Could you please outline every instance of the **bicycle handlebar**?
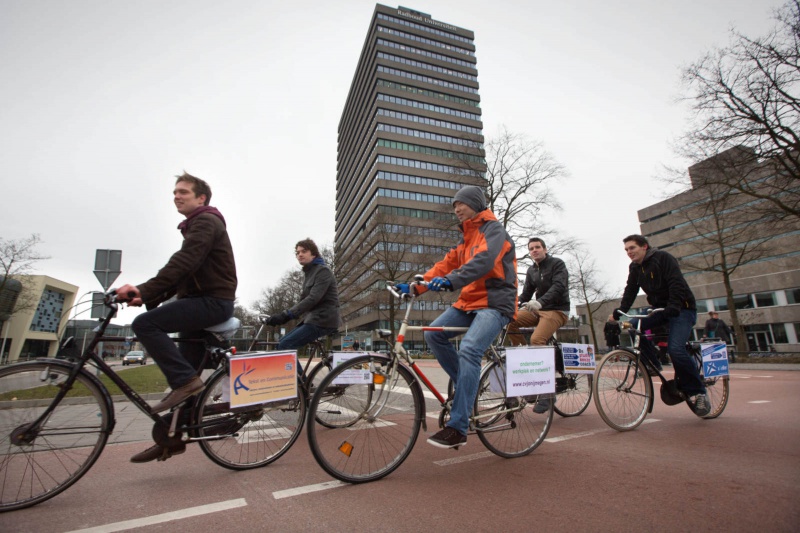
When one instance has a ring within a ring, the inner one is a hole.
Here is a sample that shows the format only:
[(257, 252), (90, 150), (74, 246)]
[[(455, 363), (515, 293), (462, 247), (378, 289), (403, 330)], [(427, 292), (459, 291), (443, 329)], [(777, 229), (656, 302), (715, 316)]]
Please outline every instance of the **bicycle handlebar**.
[(657, 308), (653, 309), (649, 309), (647, 314), (643, 315), (634, 315), (622, 312), (619, 312), (623, 315), (629, 318), (648, 318), (654, 315), (655, 313), (664, 311), (664, 308)]

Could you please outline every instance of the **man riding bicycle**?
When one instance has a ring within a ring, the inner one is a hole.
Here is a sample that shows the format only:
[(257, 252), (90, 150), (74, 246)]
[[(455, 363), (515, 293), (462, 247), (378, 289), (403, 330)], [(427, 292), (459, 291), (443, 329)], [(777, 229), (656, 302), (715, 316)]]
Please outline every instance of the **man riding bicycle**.
[[(209, 205), (211, 194), (210, 186), (201, 179), (185, 173), (177, 178), (173, 194), (177, 211), (186, 217), (178, 226), (184, 238), (181, 248), (153, 278), (137, 286), (127, 284), (118, 288), (117, 293), (123, 298), (130, 298), (129, 305), (138, 306), (145, 305), (148, 311), (136, 317), (132, 324), (133, 331), (163, 372), (172, 391), (160, 402), (150, 408), (152, 412), (157, 413), (168, 410), (201, 391), (205, 386), (198, 374), (205, 348), (199, 343), (181, 343), (179, 348), (168, 334), (178, 332), (182, 338), (201, 338), (205, 328), (224, 322), (233, 315), (237, 278), (234, 257), (224, 218), (217, 209)], [(162, 459), (185, 452), (185, 444), (181, 443), (169, 449), (156, 445), (130, 458), (134, 464)]]
[[(505, 325), (516, 317), (517, 305), (517, 269), (514, 244), (510, 236), (487, 206), (483, 190), (476, 186), (465, 186), (455, 194), (453, 205), (462, 235), (458, 245), (449, 251), (443, 260), (435, 264), (424, 276), (430, 290), (438, 291), (444, 289), (461, 290), (458, 300), (433, 322), (431, 326), (468, 327), (457, 351), (449, 340), (461, 333), (425, 331), (425, 339), (441, 366), (453, 381), (456, 389), (447, 426), (428, 439), (428, 443), (441, 448), (456, 448), (466, 444), (470, 416), (477, 394), (481, 363), (484, 352)], [(408, 293), (410, 289), (408, 284), (397, 284), (401, 292)]]
[[(301, 324), (280, 340), (278, 346), (278, 350), (288, 350), (300, 348), (312, 342), (318, 338), (336, 333), (341, 323), (337, 285), (334, 275), (326, 264), (313, 240), (309, 238), (298, 242), (295, 247), (295, 254), (304, 274), (304, 280), (300, 301), (288, 309), (268, 319), (267, 324), (273, 326), (283, 324), (304, 314)], [(298, 373), (302, 371), (298, 364)]]
[[(704, 382), (693, 359), (685, 348), (697, 319), (695, 298), (684, 278), (676, 259), (668, 253), (651, 247), (645, 237), (634, 234), (623, 239), (626, 252), (631, 261), (626, 287), (619, 308), (614, 311), (613, 316), (618, 319), (629, 310), (640, 289), (646, 293), (648, 304), (665, 310), (642, 320), (641, 331), (652, 330), (664, 325), (668, 326), (667, 350), (673, 362), (677, 388), (686, 396), (688, 405), (698, 417), (709, 415), (710, 407)], [(657, 368), (661, 367), (653, 342), (643, 335), (640, 340), (640, 350)]]

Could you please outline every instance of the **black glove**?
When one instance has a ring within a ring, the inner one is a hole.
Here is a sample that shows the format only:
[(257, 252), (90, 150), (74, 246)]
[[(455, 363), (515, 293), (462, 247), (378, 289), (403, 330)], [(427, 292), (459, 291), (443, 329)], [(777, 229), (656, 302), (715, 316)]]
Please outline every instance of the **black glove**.
[(289, 311), (284, 311), (272, 316), (268, 319), (267, 324), (271, 326), (281, 325), (289, 321), (293, 317)]
[(619, 320), (624, 312), (621, 308), (618, 308), (613, 311), (613, 316), (615, 320)]
[(676, 317), (680, 315), (680, 308), (669, 306), (665, 308), (664, 312), (667, 317)]

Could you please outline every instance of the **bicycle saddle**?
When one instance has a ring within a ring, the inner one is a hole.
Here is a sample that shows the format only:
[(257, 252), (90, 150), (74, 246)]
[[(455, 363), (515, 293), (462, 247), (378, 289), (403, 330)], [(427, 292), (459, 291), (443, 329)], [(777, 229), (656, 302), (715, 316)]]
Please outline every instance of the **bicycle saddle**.
[(241, 323), (239, 319), (235, 317), (232, 317), (224, 322), (210, 327), (204, 328), (206, 331), (217, 334), (227, 339), (231, 338), (235, 332), (239, 329)]

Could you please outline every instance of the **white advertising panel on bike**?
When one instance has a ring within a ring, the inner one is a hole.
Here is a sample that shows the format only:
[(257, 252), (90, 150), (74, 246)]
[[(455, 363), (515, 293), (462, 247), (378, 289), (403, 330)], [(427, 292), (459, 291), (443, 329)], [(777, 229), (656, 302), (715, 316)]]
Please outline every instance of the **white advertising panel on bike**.
[[(359, 384), (366, 384), (371, 383), (372, 377), (366, 362), (360, 369), (353, 368), (342, 373), (333, 380), (333, 383), (338, 385)], [(332, 370), (341, 364), (355, 357), (369, 354), (366, 352), (357, 352), (350, 351), (346, 352), (332, 352)]]
[(594, 346), (589, 344), (579, 344), (561, 343), (565, 372), (575, 374), (594, 374), (595, 370), (596, 362)]
[(227, 395), (231, 408), (234, 408), (283, 400), (297, 397), (297, 351), (277, 351), (275, 352), (261, 352), (239, 356), (229, 356), (229, 373), (228, 390), (223, 392), (223, 399)]
[(538, 394), (555, 393), (555, 348), (551, 346), (506, 347), (506, 384), (507, 396), (524, 396)]
[(703, 367), (703, 375), (707, 378), (729, 375), (729, 366), (727, 356), (727, 347), (724, 343), (714, 344), (706, 344), (701, 344)]

